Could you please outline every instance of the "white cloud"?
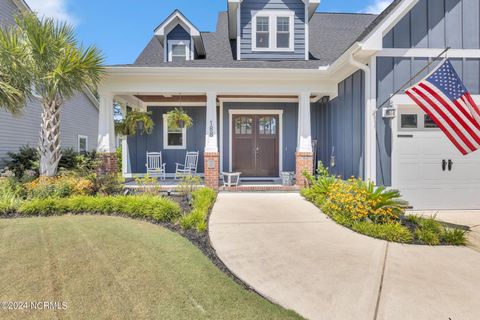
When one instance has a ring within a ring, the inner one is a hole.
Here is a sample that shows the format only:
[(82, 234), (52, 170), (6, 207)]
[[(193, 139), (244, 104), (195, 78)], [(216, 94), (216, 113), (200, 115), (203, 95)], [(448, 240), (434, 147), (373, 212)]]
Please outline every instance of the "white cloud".
[(67, 0), (27, 0), (28, 4), (33, 11), (37, 12), (40, 17), (43, 16), (53, 18), (59, 21), (66, 22), (70, 23), (75, 25), (78, 22), (76, 18), (68, 11), (67, 6)]
[(362, 12), (369, 13), (379, 14), (380, 13), (384, 10), (391, 4), (393, 0), (374, 0), (376, 1), (372, 4), (366, 7)]

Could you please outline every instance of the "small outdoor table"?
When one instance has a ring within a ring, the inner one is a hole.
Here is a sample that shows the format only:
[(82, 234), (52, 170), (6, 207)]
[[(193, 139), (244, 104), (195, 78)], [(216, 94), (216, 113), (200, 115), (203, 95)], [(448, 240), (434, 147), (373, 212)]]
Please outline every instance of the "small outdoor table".
[(240, 179), (241, 172), (223, 172), (223, 181), (225, 186), (228, 187), (234, 187), (238, 186)]

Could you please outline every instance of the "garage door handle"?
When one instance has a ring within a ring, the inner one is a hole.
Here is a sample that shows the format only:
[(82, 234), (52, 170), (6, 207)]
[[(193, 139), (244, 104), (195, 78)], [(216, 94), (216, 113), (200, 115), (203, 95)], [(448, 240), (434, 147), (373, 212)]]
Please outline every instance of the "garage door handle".
[(448, 170), (451, 171), (452, 171), (453, 165), (453, 161), (452, 160), (448, 160)]
[(446, 160), (442, 160), (442, 170), (445, 171), (446, 171), (447, 163), (447, 161)]

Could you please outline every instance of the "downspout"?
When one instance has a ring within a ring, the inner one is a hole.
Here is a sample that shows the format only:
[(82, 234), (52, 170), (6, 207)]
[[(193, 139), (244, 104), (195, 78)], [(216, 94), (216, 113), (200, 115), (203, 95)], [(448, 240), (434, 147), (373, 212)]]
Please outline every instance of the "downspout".
[(375, 114), (371, 111), (374, 107), (371, 106), (372, 102), (371, 98), (371, 71), (370, 66), (362, 63), (355, 59), (355, 54), (361, 49), (359, 48), (351, 53), (348, 60), (349, 64), (365, 72), (365, 139), (364, 162), (364, 180), (368, 181), (368, 180), (372, 181), (376, 184), (376, 179), (374, 174), (375, 170), (376, 163), (373, 163), (375, 158), (372, 155), (374, 145), (371, 144), (376, 140), (371, 139), (375, 129)]

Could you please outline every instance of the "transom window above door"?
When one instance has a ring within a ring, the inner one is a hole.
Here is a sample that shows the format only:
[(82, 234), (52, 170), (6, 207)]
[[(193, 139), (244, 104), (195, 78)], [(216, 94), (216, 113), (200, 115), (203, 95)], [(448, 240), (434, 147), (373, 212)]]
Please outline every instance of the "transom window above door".
[(186, 61), (190, 60), (190, 43), (189, 41), (179, 40), (169, 40), (168, 43), (168, 61), (173, 62), (177, 62)]
[(252, 13), (252, 51), (294, 51), (294, 11), (265, 11), (256, 11)]

